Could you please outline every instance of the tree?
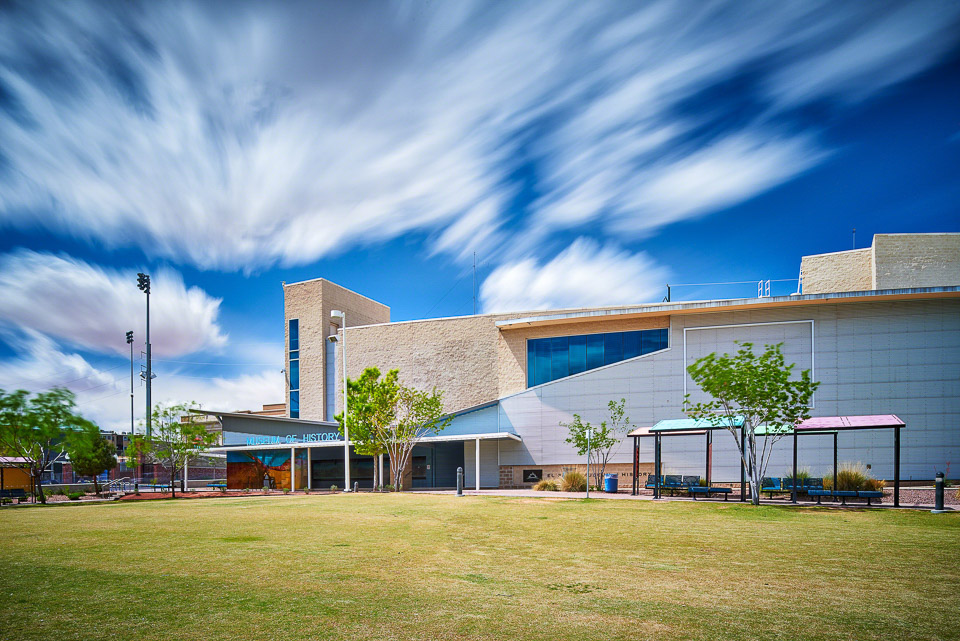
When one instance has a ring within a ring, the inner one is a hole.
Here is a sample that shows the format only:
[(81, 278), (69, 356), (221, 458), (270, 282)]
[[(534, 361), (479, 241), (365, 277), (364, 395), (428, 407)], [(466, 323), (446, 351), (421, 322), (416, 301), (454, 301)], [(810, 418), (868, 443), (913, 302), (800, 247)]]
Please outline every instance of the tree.
[(43, 504), (45, 500), (41, 481), (42, 476), (63, 451), (65, 437), (69, 431), (84, 429), (96, 429), (95, 425), (75, 412), (74, 394), (65, 388), (55, 388), (48, 392), (40, 393), (30, 399), (27, 390), (19, 390), (9, 394), (0, 388), (0, 450), (9, 455), (27, 459), (31, 475), (36, 485), (37, 496)]
[(115, 444), (101, 435), (99, 429), (91, 424), (68, 435), (66, 442), (66, 449), (74, 472), (82, 476), (93, 476), (95, 493), (100, 494), (98, 475), (107, 470), (112, 469), (117, 465), (116, 450)]
[(397, 392), (395, 418), (383, 431), (382, 436), (384, 445), (389, 456), (394, 489), (401, 490), (403, 471), (409, 463), (413, 449), (424, 437), (437, 434), (447, 427), (452, 420), (452, 416), (445, 416), (443, 410), (442, 391), (438, 391), (435, 386), (429, 393), (408, 387), (400, 386)]
[[(348, 414), (347, 427), (350, 440), (358, 454), (372, 456), (374, 460), (374, 488), (382, 486), (382, 481), (379, 477), (378, 459), (387, 453), (386, 429), (395, 420), (400, 387), (398, 381), (398, 369), (391, 370), (381, 379), (381, 371), (375, 367), (365, 368), (358, 380), (348, 379), (347, 383), (348, 397)], [(344, 435), (343, 412), (335, 416), (335, 420), (340, 424), (340, 433)]]
[[(189, 460), (199, 455), (216, 442), (216, 434), (207, 431), (204, 425), (193, 420), (196, 415), (189, 412), (197, 406), (193, 403), (164, 406), (160, 404), (154, 408), (152, 415), (152, 432), (150, 436), (139, 434), (133, 436), (127, 449), (128, 455), (134, 459), (141, 458), (145, 461), (158, 464), (168, 471), (170, 475), (172, 493), (175, 498), (175, 480), (177, 473), (184, 469)], [(181, 421), (181, 416), (187, 416), (191, 420)]]
[[(781, 349), (782, 344), (766, 345), (764, 353), (758, 356), (753, 353), (751, 342), (738, 343), (739, 349), (736, 354), (719, 356), (714, 353), (699, 359), (686, 369), (692, 378), (714, 400), (692, 404), (687, 393), (684, 403), (686, 413), (692, 418), (708, 421), (711, 425), (726, 428), (734, 437), (749, 479), (753, 505), (759, 504), (761, 482), (776, 442), (793, 431), (796, 425), (808, 418), (810, 401), (819, 383), (811, 380), (810, 370), (802, 371), (798, 379), (790, 379), (795, 364), (786, 365)], [(741, 430), (736, 424), (742, 417), (743, 444)], [(762, 436), (762, 444), (758, 453), (758, 436)]]
[[(622, 442), (622, 435), (631, 425), (629, 417), (625, 417), (625, 398), (618, 403), (612, 400), (608, 401), (608, 408), (610, 415), (609, 421), (602, 421), (599, 427), (593, 427), (589, 422), (584, 423), (578, 414), (574, 414), (574, 420), (570, 423), (560, 423), (560, 427), (566, 427), (571, 435), (565, 440), (576, 448), (580, 456), (586, 454), (591, 464), (594, 468), (595, 486), (599, 487), (604, 476), (606, 466), (619, 447)], [(588, 440), (587, 431), (593, 430)]]

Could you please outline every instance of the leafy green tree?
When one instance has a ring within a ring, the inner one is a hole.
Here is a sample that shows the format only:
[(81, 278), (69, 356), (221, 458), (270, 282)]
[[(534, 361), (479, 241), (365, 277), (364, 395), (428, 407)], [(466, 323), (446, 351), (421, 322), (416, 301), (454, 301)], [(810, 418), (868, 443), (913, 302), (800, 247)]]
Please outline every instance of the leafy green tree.
[[(184, 403), (166, 406), (159, 405), (154, 408), (152, 415), (152, 435), (139, 434), (133, 436), (127, 450), (128, 454), (134, 461), (140, 459), (146, 462), (158, 464), (168, 471), (170, 476), (172, 493), (175, 498), (175, 485), (174, 480), (179, 472), (183, 470), (188, 461), (198, 456), (211, 446), (216, 444), (217, 437), (215, 433), (209, 432), (204, 425), (193, 420), (196, 415), (189, 412), (197, 407), (195, 403)], [(183, 416), (188, 417), (187, 421), (180, 420)]]
[[(762, 355), (754, 355), (752, 342), (737, 343), (740, 348), (735, 355), (713, 353), (697, 360), (686, 369), (692, 378), (713, 400), (692, 404), (688, 393), (684, 399), (685, 411), (691, 418), (709, 421), (711, 425), (725, 427), (734, 437), (749, 479), (753, 505), (759, 504), (761, 482), (775, 444), (783, 437), (791, 433), (794, 427), (809, 417), (810, 400), (820, 383), (812, 381), (810, 370), (803, 370), (797, 379), (791, 377), (795, 364), (787, 365), (781, 350), (782, 344), (766, 345)], [(737, 418), (742, 418), (744, 443), (741, 438), (741, 429), (735, 425)], [(764, 427), (759, 436), (757, 428)]]
[[(606, 465), (619, 448), (623, 436), (631, 425), (630, 420), (625, 414), (625, 399), (621, 399), (619, 403), (613, 400), (608, 401), (609, 421), (602, 421), (598, 427), (594, 427), (588, 422), (584, 423), (579, 414), (574, 414), (574, 420), (570, 423), (560, 423), (560, 427), (566, 427), (570, 435), (565, 441), (573, 445), (580, 456), (587, 455), (594, 472), (595, 487), (599, 487), (604, 476)], [(587, 436), (588, 430), (592, 430), (590, 437)]]
[[(347, 425), (349, 438), (358, 454), (372, 456), (374, 460), (374, 488), (382, 487), (383, 481), (379, 477), (379, 460), (387, 451), (386, 431), (391, 423), (395, 420), (400, 389), (398, 381), (398, 369), (390, 370), (382, 379), (380, 370), (374, 366), (365, 369), (357, 380), (347, 379), (348, 409)], [(344, 435), (343, 412), (335, 416), (341, 435)]]
[(93, 476), (95, 493), (99, 496), (100, 492), (98, 476), (106, 470), (112, 469), (117, 465), (116, 450), (115, 444), (101, 435), (99, 429), (92, 424), (81, 429), (73, 431), (66, 439), (66, 450), (75, 473), (81, 476)]
[(450, 424), (452, 417), (444, 415), (443, 402), (443, 392), (434, 387), (429, 393), (402, 385), (398, 388), (395, 419), (383, 430), (382, 439), (389, 456), (394, 489), (401, 490), (403, 471), (410, 462), (412, 450), (424, 437), (438, 434)]
[(65, 438), (69, 431), (97, 428), (91, 423), (75, 412), (75, 395), (65, 388), (55, 388), (51, 391), (37, 394), (32, 399), (26, 390), (19, 390), (9, 394), (0, 388), (0, 450), (9, 455), (28, 459), (31, 475), (36, 485), (37, 497), (45, 504), (45, 497), (41, 483), (42, 475), (49, 470), (53, 462), (63, 451)]

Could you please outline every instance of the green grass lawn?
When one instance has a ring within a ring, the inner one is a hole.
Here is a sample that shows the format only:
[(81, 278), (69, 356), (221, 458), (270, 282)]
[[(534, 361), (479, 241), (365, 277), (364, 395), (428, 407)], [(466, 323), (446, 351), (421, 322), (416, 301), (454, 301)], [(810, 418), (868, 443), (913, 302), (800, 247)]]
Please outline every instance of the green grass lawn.
[(240, 498), (120, 503), (0, 510), (0, 639), (186, 639), (243, 641), (255, 639), (791, 639), (960, 639), (960, 516), (885, 510), (843, 510), (678, 502), (588, 501), (394, 494)]

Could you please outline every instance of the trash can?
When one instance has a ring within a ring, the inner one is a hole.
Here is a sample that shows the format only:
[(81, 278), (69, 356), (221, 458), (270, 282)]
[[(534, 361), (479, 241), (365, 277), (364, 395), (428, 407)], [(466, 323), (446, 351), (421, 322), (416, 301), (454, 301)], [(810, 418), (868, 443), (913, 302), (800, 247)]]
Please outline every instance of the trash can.
[(604, 493), (616, 493), (618, 490), (618, 474), (615, 473), (611, 474), (604, 474)]

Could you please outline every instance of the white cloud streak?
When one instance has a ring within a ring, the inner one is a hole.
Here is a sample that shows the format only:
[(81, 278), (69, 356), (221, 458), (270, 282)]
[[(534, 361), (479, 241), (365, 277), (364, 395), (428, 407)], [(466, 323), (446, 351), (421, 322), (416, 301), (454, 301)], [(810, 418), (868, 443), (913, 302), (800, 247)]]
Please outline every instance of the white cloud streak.
[(541, 264), (531, 258), (501, 265), (486, 278), (480, 290), (480, 298), (484, 312), (498, 312), (620, 305), (645, 302), (661, 291), (668, 280), (668, 272), (643, 253), (632, 254), (612, 246), (602, 246), (581, 237), (547, 263)]
[[(121, 271), (102, 268), (71, 257), (21, 250), (0, 257), (0, 323), (39, 332), (84, 349), (104, 353), (126, 354), (125, 331), (134, 330), (137, 346), (143, 345), (145, 338), (142, 334), (146, 319), (145, 295), (137, 289), (136, 270)], [(152, 274), (151, 313), (151, 341), (155, 357), (183, 355), (203, 349), (216, 349), (226, 344), (227, 339), (217, 322), (221, 302), (196, 287), (187, 288), (178, 272), (167, 269)]]
[[(46, 391), (56, 386), (65, 387), (75, 392), (78, 412), (97, 423), (103, 430), (130, 431), (130, 388), (128, 362), (113, 360), (114, 366), (96, 366), (79, 354), (63, 350), (51, 339), (33, 330), (3, 330), (0, 335), (17, 353), (16, 357), (0, 361), (0, 390), (26, 389), (34, 393)], [(155, 362), (154, 367), (159, 376), (153, 381), (152, 396), (154, 404), (171, 404), (194, 401), (201, 404), (204, 409), (231, 411), (245, 409), (259, 409), (263, 404), (283, 402), (284, 380), (279, 368), (245, 367), (217, 368), (230, 373), (218, 375), (208, 373), (212, 369)], [(138, 376), (134, 385), (135, 420), (138, 425), (145, 415), (145, 389)]]
[[(6, 7), (0, 26), (0, 227), (46, 229), (114, 247), (137, 246), (149, 254), (210, 268), (254, 270), (274, 264), (295, 265), (416, 231), (432, 235), (434, 249), (463, 258), (478, 246), (493, 254), (561, 230), (591, 228), (626, 240), (648, 235), (664, 225), (740, 203), (809, 169), (826, 155), (814, 132), (796, 130), (786, 113), (811, 101), (860, 101), (935, 64), (957, 43), (960, 3), (839, 3), (697, 4), (660, 1), (633, 6), (588, 3), (391, 5), (373, 13), (347, 3), (199, 5), (160, 3), (106, 10), (97, 3)], [(758, 77), (751, 98), (762, 107), (751, 117), (717, 130), (711, 127), (722, 108), (700, 94), (748, 70)], [(522, 146), (522, 160), (536, 165), (535, 199), (525, 217), (504, 235)]]

